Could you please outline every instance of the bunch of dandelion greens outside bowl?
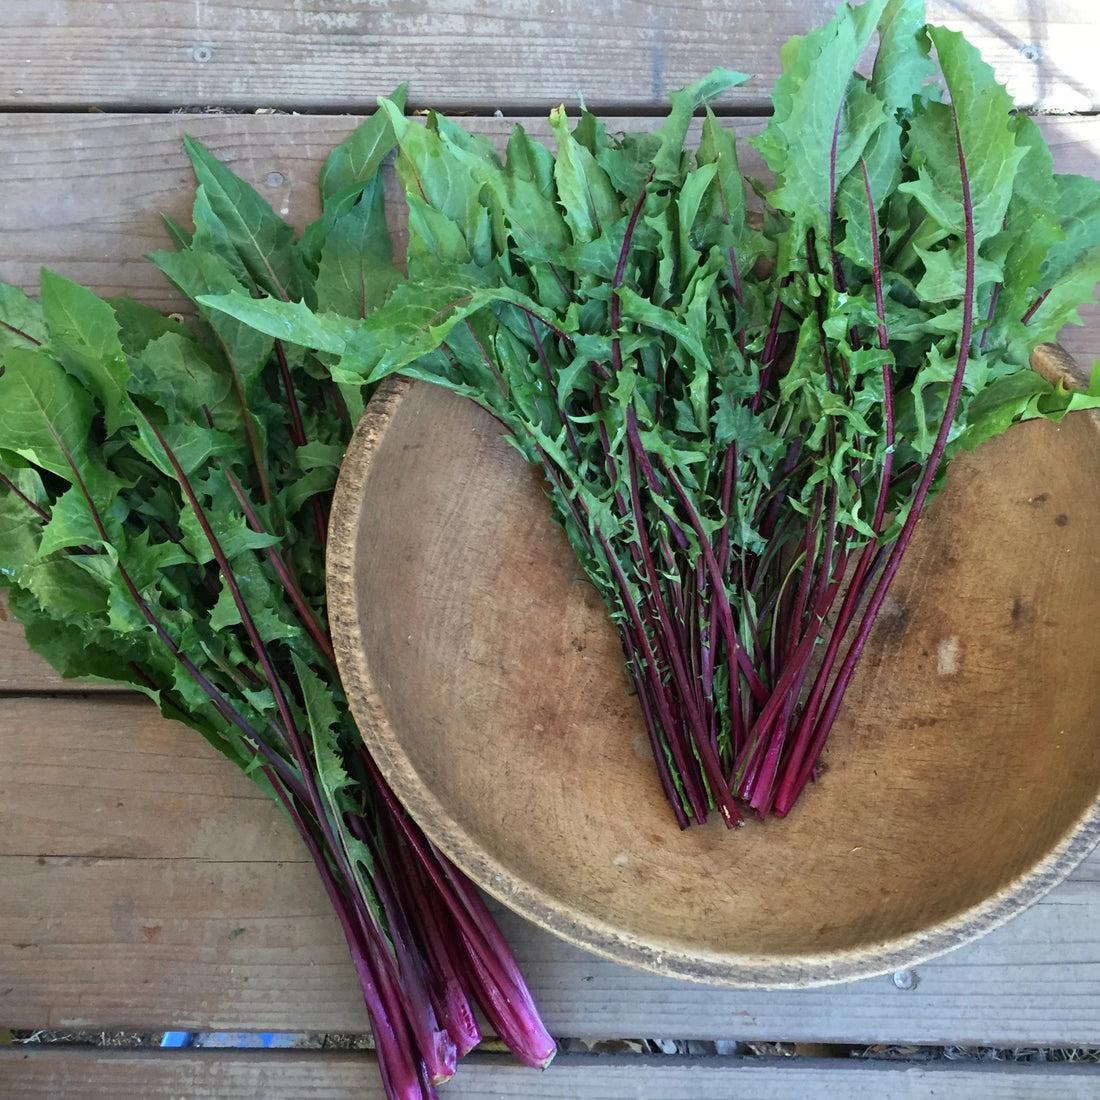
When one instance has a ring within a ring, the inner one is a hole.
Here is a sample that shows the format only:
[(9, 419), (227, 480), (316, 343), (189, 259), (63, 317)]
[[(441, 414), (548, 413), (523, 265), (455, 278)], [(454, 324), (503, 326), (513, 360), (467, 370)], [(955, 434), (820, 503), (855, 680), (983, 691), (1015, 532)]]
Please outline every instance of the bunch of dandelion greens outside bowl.
[[(1097, 405), (1097, 390), (1072, 396), (1029, 369), (1029, 352), (1074, 319), (1100, 276), (1100, 186), (1085, 177), (1057, 175), (1035, 122), (1018, 112), (990, 69), (959, 33), (925, 24), (922, 5), (908, 0), (870, 0), (784, 47), (771, 120), (754, 145), (775, 177), (773, 186), (752, 185), (765, 206), (762, 226), (748, 217), (735, 140), (708, 108), (697, 150), (684, 149), (695, 109), (745, 77), (721, 70), (673, 96), (670, 116), (657, 132), (614, 136), (587, 110), (571, 132), (562, 109), (551, 114), (556, 156), (516, 128), (502, 159), (490, 142), (435, 114), (422, 127), (382, 100), (398, 141), (397, 171), (409, 208), (408, 276), (367, 316), (326, 314), (303, 303), (231, 295), (205, 298), (206, 307), (327, 354), (337, 380), (372, 383), (394, 372), (450, 387), (491, 411), (524, 457), (544, 470), (554, 513), (617, 624), (665, 793), (681, 827), (715, 812), (730, 826), (749, 813), (786, 815), (810, 781), (874, 623), (925, 505), (940, 486), (949, 460), (1023, 419)], [(855, 68), (874, 42), (870, 76)]]
[[(298, 238), (256, 193), (193, 141), (187, 145), (199, 182), (190, 234), (169, 222), (176, 249), (151, 258), (198, 312), (191, 324), (43, 273), (40, 303), (0, 286), (0, 580), (30, 643), (64, 675), (125, 683), (151, 696), (166, 715), (188, 723), (264, 787), (296, 825), (338, 913), (369, 1009), (387, 1096), (430, 1097), (479, 1038), (473, 1003), (524, 1062), (544, 1066), (554, 1052), (511, 954), (474, 889), (403, 813), (361, 743), (338, 679), (327, 627), (323, 567), (330, 495), (348, 440), (373, 384), (393, 371), (445, 385), (487, 407), (522, 454), (545, 471), (553, 510), (618, 626), (662, 783), (678, 823), (788, 812), (811, 777), (873, 622), (924, 505), (941, 483), (947, 459), (1022, 420), (1100, 404), (1097, 390), (1071, 395), (1027, 369), (1029, 351), (1072, 319), (1100, 276), (1100, 187), (1086, 178), (1054, 175), (1044, 142), (960, 35), (926, 25), (919, 3), (871, 0), (785, 47), (773, 118), (755, 144), (774, 176), (761, 225), (749, 220), (735, 141), (708, 109), (697, 150), (684, 149), (694, 111), (743, 77), (720, 70), (677, 95), (659, 131), (614, 136), (587, 110), (571, 132), (562, 110), (551, 115), (556, 155), (516, 128), (505, 153), (434, 113), (424, 125), (405, 119), (398, 93), (330, 156), (321, 173), (322, 216)], [(405, 275), (392, 262), (379, 169), (393, 145), (410, 215)], [(878, 30), (871, 76), (854, 70)]]
[[(318, 356), (198, 305), (194, 326), (125, 299), (104, 300), (70, 281), (43, 271), (39, 304), (14, 287), (0, 286), (0, 579), (31, 646), (65, 676), (124, 684), (150, 695), (165, 715), (192, 726), (264, 788), (295, 825), (335, 908), (362, 988), (387, 1096), (404, 1100), (430, 1099), (481, 1037), (475, 1005), (519, 1059), (542, 1068), (555, 1053), (513, 956), (477, 891), (407, 818), (363, 747), (339, 682), (327, 621), (324, 570), (329, 504), (339, 465), (368, 392), (362, 385), (336, 384)], [(331, 311), (381, 305), (399, 277), (392, 263), (378, 168), (395, 141), (387, 115), (377, 114), (331, 154), (321, 175), (322, 215), (299, 240), (249, 187), (194, 141), (187, 145), (198, 181), (192, 235), (169, 223), (176, 248), (151, 259), (187, 299), (232, 291), (300, 299)]]

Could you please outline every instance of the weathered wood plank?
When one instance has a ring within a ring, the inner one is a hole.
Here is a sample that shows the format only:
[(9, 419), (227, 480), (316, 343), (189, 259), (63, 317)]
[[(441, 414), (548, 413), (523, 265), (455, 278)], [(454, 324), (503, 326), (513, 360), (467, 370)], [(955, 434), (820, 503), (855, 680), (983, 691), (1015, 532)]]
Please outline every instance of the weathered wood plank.
[[(160, 858), (0, 857), (0, 917), (5, 925), (0, 952), (0, 1016), (7, 1026), (79, 1028), (122, 1027), (140, 1029), (370, 1031), (346, 947), (331, 908), (311, 867), (307, 863), (236, 860), (231, 827), (224, 832), (222, 859)], [(150, 834), (159, 827), (155, 818), (147, 824)]]
[[(907, 1064), (804, 1059), (693, 1059), (617, 1056), (559, 1056), (546, 1072), (538, 1073), (496, 1058), (474, 1055), (463, 1062), (444, 1094), (454, 1100), (493, 1100), (520, 1095), (538, 1100), (721, 1100), (742, 1096), (762, 1100), (862, 1100), (866, 1096), (905, 1100), (955, 1096), (975, 1100), (1092, 1100), (1100, 1086), (1100, 1067), (1084, 1065)], [(63, 1097), (67, 1100), (175, 1100), (184, 1094), (191, 1100), (322, 1100), (381, 1100), (383, 1093), (372, 1056), (330, 1053), (185, 1051), (173, 1052), (9, 1048), (0, 1052), (0, 1085), (22, 1100)]]
[(151, 704), (141, 699), (10, 698), (0, 706), (0, 937), (0, 1020), (24, 1020), (28, 1026), (98, 1026), (96, 1021), (127, 1018), (137, 1027), (200, 1026), (208, 1015), (216, 1028), (295, 1029), (303, 1000), (326, 1021), (324, 1028), (367, 1030), (365, 1012), (336, 919), (292, 827), (262, 792), (192, 731), (161, 719)]
[[(131, 295), (167, 311), (179, 307), (179, 298), (143, 255), (169, 244), (159, 216), (164, 213), (187, 223), (193, 194), (193, 180), (180, 142), (184, 132), (197, 136), (262, 193), (287, 220), (301, 227), (317, 214), (316, 178), (325, 155), (357, 122), (351, 117), (257, 116), (0, 115), (0, 258), (0, 279), (35, 292), (43, 264), (106, 295)], [(1059, 171), (1080, 173), (1100, 178), (1100, 118), (1044, 116), (1039, 119)], [(1100, 308), (1082, 309), (1086, 328), (1068, 327), (1062, 336), (1067, 349), (1087, 363), (1100, 356)], [(469, 118), (463, 124), (503, 142), (516, 120), (542, 138), (549, 134), (542, 118), (507, 119)], [(745, 145), (742, 166), (749, 175), (762, 171), (760, 159)], [(740, 119), (729, 123), (741, 136), (760, 131), (761, 121)], [(643, 119), (608, 119), (610, 129), (644, 125)], [(392, 188), (391, 219), (397, 229), (403, 207)]]
[(136, 695), (95, 699), (22, 697), (7, 698), (0, 706), (0, 824), (4, 855), (79, 861), (72, 866), (88, 866), (101, 861), (165, 859), (237, 863), (302, 862), (305, 858), (290, 822), (268, 805), (267, 796), (190, 728), (164, 720), (149, 701)]
[[(492, 5), (462, 0), (441, 7), (426, 0), (383, 3), (356, 0), (335, 10), (314, 4), (248, 0), (196, 0), (195, 4), (145, 0), (81, 3), (58, 0), (25, 0), (0, 6), (0, 105), (9, 109), (105, 107), (135, 109), (206, 104), (356, 110), (406, 79), (415, 105), (542, 110), (582, 91), (593, 106), (649, 108), (717, 64), (755, 74), (750, 84), (724, 101), (739, 108), (763, 108), (777, 73), (779, 46), (787, 37), (819, 25), (835, 11), (834, 0), (792, 4), (779, 0), (734, 4), (703, 0), (684, 5), (660, 0), (624, 0), (609, 6), (574, 0), (504, 0)], [(1066, 0), (1056, 5), (1037, 5), (1027, 0), (991, 0), (980, 7), (951, 0), (928, 0), (929, 18), (967, 32), (1023, 105), (1077, 111), (1095, 109), (1100, 99), (1095, 74), (1091, 0)]]
[[(163, 720), (139, 699), (4, 699), (0, 715), (0, 1023), (20, 1027), (106, 1027), (346, 1031), (367, 1030), (366, 1015), (335, 917), (288, 824), (271, 804), (192, 731)], [(716, 1038), (851, 1042), (1100, 1045), (1100, 860), (1097, 853), (1044, 901), (977, 943), (915, 969), (916, 988), (898, 989), (888, 976), (814, 991), (729, 991), (660, 979), (584, 954), (506, 912), (500, 915), (551, 1031), (558, 1036)]]
[(33, 692), (57, 690), (68, 691), (115, 691), (113, 685), (81, 681), (66, 680), (56, 674), (46, 661), (30, 650), (26, 643), (21, 625), (12, 618), (2, 590), (0, 590), (0, 692)]
[[(0, 199), (0, 279), (36, 292), (40, 268), (45, 265), (106, 295), (131, 295), (167, 311), (179, 307), (180, 298), (144, 256), (150, 251), (171, 246), (160, 216), (166, 214), (188, 225), (195, 183), (182, 146), (184, 133), (197, 137), (270, 202), (280, 215), (300, 229), (318, 214), (317, 177), (324, 158), (362, 119), (349, 116), (233, 115), (15, 115), (0, 115)], [(543, 141), (551, 142), (549, 123), (542, 117), (508, 119), (472, 117), (461, 120), (469, 129), (493, 138), (502, 148), (517, 121)], [(404, 201), (391, 172), (388, 210), (391, 227), (403, 243)], [(728, 124), (744, 137), (763, 128), (762, 120), (731, 119)], [(742, 159), (744, 171), (761, 175), (764, 166), (754, 151), (745, 146)], [(650, 125), (645, 119), (607, 118), (611, 131)]]

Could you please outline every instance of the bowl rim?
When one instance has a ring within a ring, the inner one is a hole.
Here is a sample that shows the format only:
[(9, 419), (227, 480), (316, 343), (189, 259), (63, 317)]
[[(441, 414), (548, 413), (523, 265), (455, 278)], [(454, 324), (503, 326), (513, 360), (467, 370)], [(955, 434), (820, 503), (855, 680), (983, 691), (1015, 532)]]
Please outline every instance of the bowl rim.
[(520, 880), (480, 846), (425, 785), (409, 759), (395, 749), (398, 739), (381, 733), (392, 728), (366, 659), (355, 588), (355, 563), (361, 500), (373, 463), (399, 404), (417, 383), (393, 375), (381, 382), (362, 414), (344, 458), (334, 494), (326, 559), (326, 579), (330, 624), (340, 677), (360, 735), (396, 796), (431, 841), (480, 888), (513, 911), (573, 945), (613, 961), (670, 978), (736, 988), (809, 988), (871, 977), (913, 967), (977, 939), (1019, 914), (1064, 880), (1100, 841), (1100, 793), (1050, 850), (998, 892), (930, 928), (904, 936), (839, 951), (783, 956), (767, 956), (725, 951), (688, 950), (675, 942), (633, 934), (595, 917), (547, 891)]

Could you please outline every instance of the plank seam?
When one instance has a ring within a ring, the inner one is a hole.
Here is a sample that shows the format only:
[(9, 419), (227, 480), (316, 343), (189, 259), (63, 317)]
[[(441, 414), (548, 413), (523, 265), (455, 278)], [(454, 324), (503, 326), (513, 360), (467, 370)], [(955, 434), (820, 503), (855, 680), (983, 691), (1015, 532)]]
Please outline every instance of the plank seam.
[[(342, 117), (363, 115), (374, 111), (372, 102), (350, 103), (344, 106), (307, 106), (269, 101), (243, 104), (224, 103), (178, 104), (169, 105), (140, 101), (106, 104), (89, 103), (85, 101), (64, 101), (57, 103), (21, 103), (17, 105), (0, 105), (0, 115), (103, 114), (142, 114), (146, 115), (203, 114), (248, 115), (273, 113), (311, 117)], [(526, 118), (547, 114), (558, 104), (547, 101), (541, 108), (535, 104), (490, 104), (474, 102), (449, 104), (440, 112), (447, 116)], [(585, 103), (589, 110), (598, 115), (645, 119), (664, 118), (668, 113), (668, 104), (639, 105), (597, 101)], [(771, 103), (711, 106), (718, 118), (769, 118), (773, 114)], [(1031, 116), (1074, 117), (1096, 117), (1100, 110), (1067, 111), (1045, 108), (1034, 109), (1022, 108), (1020, 112)], [(432, 109), (432, 103), (409, 102), (407, 114)], [(568, 100), (567, 113), (572, 117), (578, 113), (580, 107)]]

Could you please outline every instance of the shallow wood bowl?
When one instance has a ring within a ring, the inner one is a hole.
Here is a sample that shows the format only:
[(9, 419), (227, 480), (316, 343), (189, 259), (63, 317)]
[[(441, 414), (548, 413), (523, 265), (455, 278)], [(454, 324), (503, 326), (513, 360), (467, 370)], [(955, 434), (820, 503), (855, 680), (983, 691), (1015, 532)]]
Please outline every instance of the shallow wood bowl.
[(348, 452), (337, 493), (329, 557), (330, 610), (341, 672), (364, 739), (399, 797), (437, 845), (488, 892), (546, 929), (614, 960), (673, 976), (739, 986), (816, 985), (901, 968), (973, 939), (1034, 901), (1082, 860), (1100, 833), (1100, 437), (1089, 414), (1022, 425), (953, 464), (946, 488), (925, 514), (829, 742), (821, 782), (807, 790), (788, 819), (678, 829), (659, 787), (615, 630), (552, 517), (537, 474), (503, 441), (498, 424), (474, 405), (431, 385), (389, 382), (371, 402)]

